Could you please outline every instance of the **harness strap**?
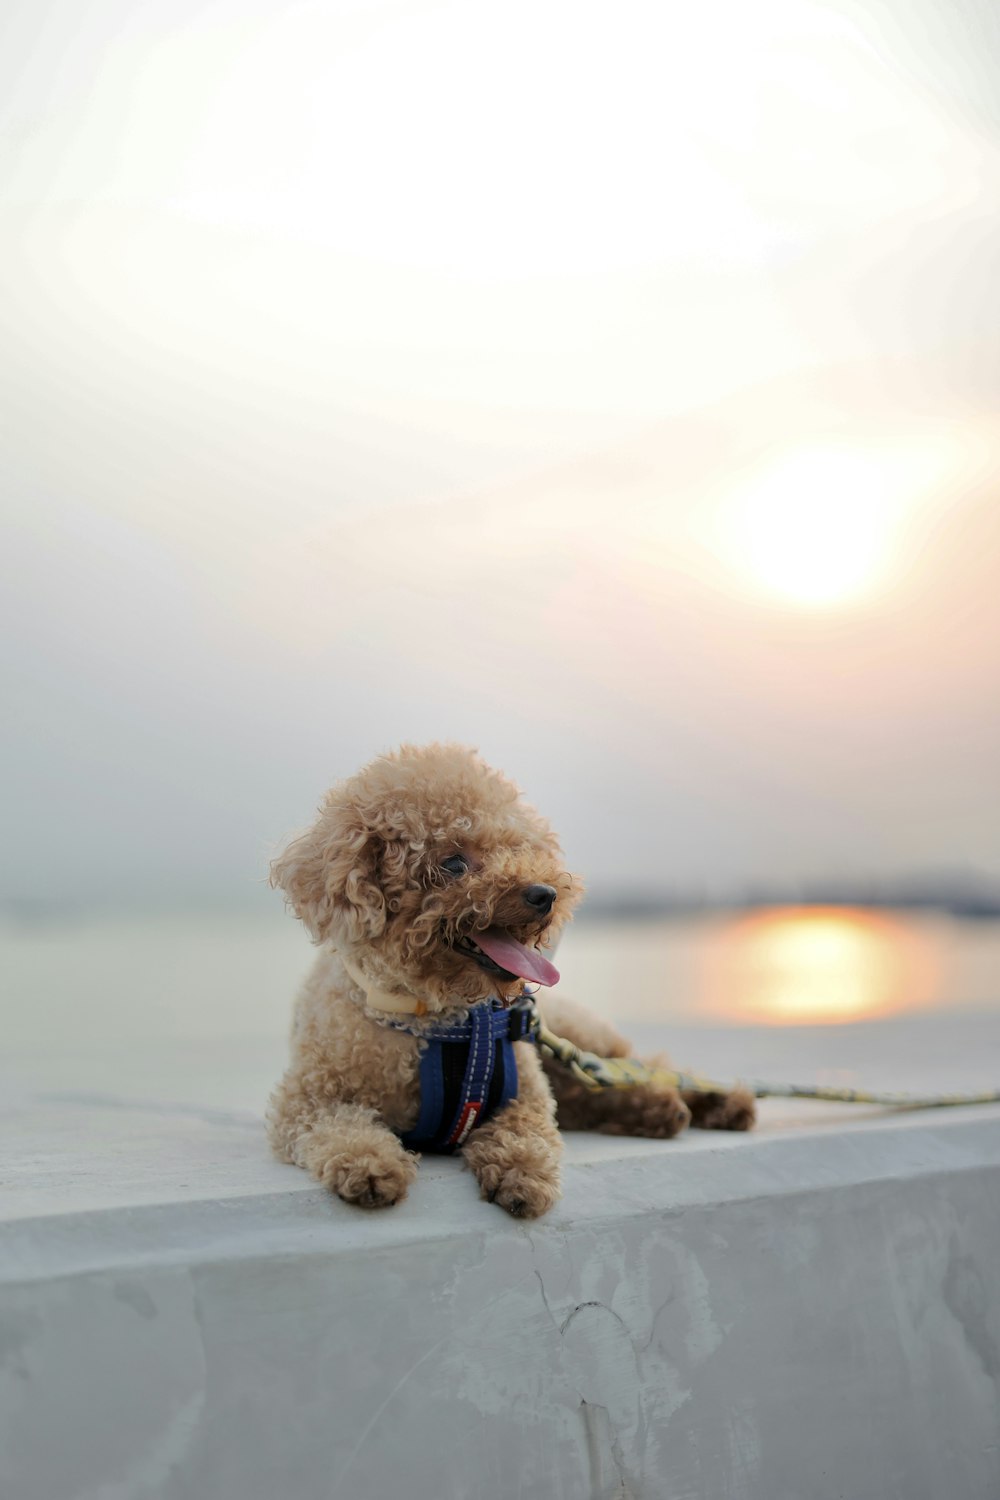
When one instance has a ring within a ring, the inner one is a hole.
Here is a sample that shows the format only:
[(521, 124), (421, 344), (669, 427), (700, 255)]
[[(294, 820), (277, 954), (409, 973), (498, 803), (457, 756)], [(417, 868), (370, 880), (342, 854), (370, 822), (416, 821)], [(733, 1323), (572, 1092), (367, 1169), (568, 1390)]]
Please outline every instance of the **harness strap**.
[(536, 1013), (530, 1003), (519, 1001), (506, 1008), (499, 1002), (484, 1001), (469, 1010), (463, 1019), (449, 1024), (423, 1021), (418, 1027), (398, 1019), (386, 1019), (379, 1023), (390, 1029), (404, 1031), (421, 1039), (446, 1042), (465, 1042), (471, 1040), (472, 1029), (477, 1019), (484, 1015), (489, 1017), (493, 1038), (502, 1038), (509, 1034), (516, 1040), (521, 1039), (531, 1031)]
[(482, 1124), (517, 1095), (518, 1073), (513, 1043), (532, 1035), (534, 1010), (523, 1003), (505, 1009), (499, 1001), (474, 1006), (461, 1022), (447, 1026), (413, 1028), (392, 1022), (394, 1029), (409, 1030), (420, 1038), (420, 1108), (415, 1126), (401, 1137), (405, 1145), (425, 1151), (451, 1153), (460, 1147), (473, 1129)]

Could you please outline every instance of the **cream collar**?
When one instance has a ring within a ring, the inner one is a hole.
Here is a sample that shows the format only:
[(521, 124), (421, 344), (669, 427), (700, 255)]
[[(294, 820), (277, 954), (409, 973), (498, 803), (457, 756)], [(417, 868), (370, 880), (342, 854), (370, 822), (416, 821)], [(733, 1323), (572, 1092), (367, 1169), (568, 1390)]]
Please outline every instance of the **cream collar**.
[(354, 962), (338, 949), (337, 954), (350, 979), (364, 993), (366, 1009), (378, 1012), (421, 1017), (428, 1014), (427, 1002), (414, 995), (395, 993), (373, 986)]

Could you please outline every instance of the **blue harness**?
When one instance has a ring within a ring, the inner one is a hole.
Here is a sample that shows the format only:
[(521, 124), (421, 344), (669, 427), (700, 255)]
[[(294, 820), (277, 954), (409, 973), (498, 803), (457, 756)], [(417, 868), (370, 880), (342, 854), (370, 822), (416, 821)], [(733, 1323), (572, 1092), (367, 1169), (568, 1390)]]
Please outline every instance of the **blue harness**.
[(463, 1021), (447, 1026), (412, 1027), (400, 1022), (390, 1022), (391, 1028), (415, 1034), (422, 1043), (420, 1059), (420, 1111), (413, 1129), (400, 1133), (404, 1146), (426, 1152), (451, 1153), (460, 1147), (473, 1129), (482, 1124), (517, 1095), (518, 1075), (513, 1042), (533, 1037), (535, 1009), (526, 998), (506, 1009), (497, 998), (472, 1007)]

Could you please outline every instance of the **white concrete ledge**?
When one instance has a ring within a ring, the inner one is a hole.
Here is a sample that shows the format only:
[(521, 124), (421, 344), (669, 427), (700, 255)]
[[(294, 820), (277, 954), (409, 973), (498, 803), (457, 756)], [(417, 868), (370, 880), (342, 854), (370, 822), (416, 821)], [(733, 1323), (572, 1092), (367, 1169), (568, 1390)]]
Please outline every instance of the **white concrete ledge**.
[[(59, 1066), (22, 1060), (2, 1176), (6, 1222), (0, 1231), (0, 1494), (12, 1500), (391, 1500), (402, 1495), (435, 1500), (585, 1500), (600, 1497), (683, 1500), (932, 1500), (1000, 1495), (1000, 1108), (892, 1116), (771, 1105), (756, 1137), (693, 1134), (674, 1144), (570, 1137), (564, 1199), (549, 1217), (526, 1227), (476, 1199), (473, 1182), (456, 1161), (426, 1160), (410, 1199), (394, 1211), (368, 1215), (331, 1200), (294, 1169), (268, 1161), (258, 1118), (188, 1079), (165, 1104), (68, 1087)], [(270, 1043), (244, 1076), (271, 1075)]]

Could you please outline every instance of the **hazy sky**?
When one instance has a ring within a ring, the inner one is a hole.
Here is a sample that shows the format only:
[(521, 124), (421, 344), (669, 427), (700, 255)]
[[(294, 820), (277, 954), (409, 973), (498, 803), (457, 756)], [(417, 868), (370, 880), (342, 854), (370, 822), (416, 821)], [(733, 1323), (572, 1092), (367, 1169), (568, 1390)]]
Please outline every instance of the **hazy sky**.
[(1000, 876), (1000, 65), (998, 12), (975, 2), (811, 5), (806, 1), (456, 3), (8, 3), (0, 29), (0, 281), (4, 730), (8, 811), (0, 895), (105, 900), (241, 900), (254, 893), (272, 843), (307, 818), (328, 781), (402, 739), (459, 738), (509, 770), (559, 826), (572, 861), (597, 885), (691, 886), (974, 866)]

